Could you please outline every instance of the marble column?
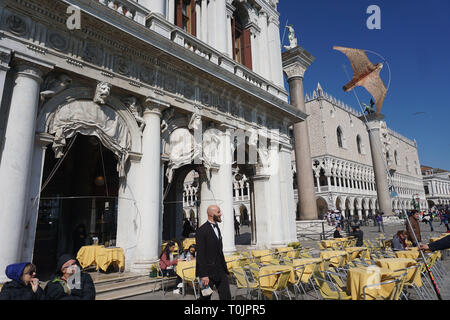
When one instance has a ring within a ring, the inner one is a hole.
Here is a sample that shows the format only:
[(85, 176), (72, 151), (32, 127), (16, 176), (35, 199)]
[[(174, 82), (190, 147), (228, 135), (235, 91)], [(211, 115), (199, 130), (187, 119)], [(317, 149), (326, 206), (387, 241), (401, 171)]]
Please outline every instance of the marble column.
[(160, 231), (159, 226), (162, 218), (161, 211), (161, 200), (160, 196), (161, 192), (161, 137), (160, 133), (161, 129), (161, 112), (170, 105), (152, 98), (146, 98), (144, 105), (144, 112), (143, 117), (146, 122), (146, 126), (142, 138), (142, 157), (138, 173), (139, 181), (139, 213), (140, 217), (139, 221), (135, 260), (131, 271), (140, 272), (145, 272), (151, 269), (151, 262), (157, 260), (160, 250), (159, 235)]
[(378, 201), (381, 212), (383, 211), (385, 216), (392, 216), (392, 208), (391, 197), (390, 197), (388, 180), (387, 169), (384, 156), (382, 155), (381, 128), (381, 120), (385, 117), (382, 115), (373, 114), (366, 117), (368, 121), (367, 126), (369, 137), (372, 157), (373, 167), (375, 175), (375, 179)]
[(29, 202), (27, 198), (35, 135), (35, 124), (38, 110), (40, 86), (43, 81), (43, 70), (34, 64), (18, 60), (16, 67), (16, 73), (5, 133), (5, 142), (3, 146), (2, 160), (0, 164), (0, 239), (2, 244), (0, 248), (0, 282), (7, 280), (4, 271), (8, 264), (21, 262), (22, 254), (22, 244), (24, 233), (24, 221)]
[(282, 203), (281, 201), (282, 208), (282, 212), (285, 217), (285, 239), (288, 243), (297, 241), (296, 228), (296, 218), (295, 214), (296, 210), (295, 205), (293, 183), (293, 175), (291, 167), (291, 154), (292, 150), (291, 146), (288, 146), (281, 144), (280, 153), (280, 179), (281, 189)]
[(268, 27), (268, 16), (266, 12), (262, 11), (259, 16), (258, 24), (261, 30), (259, 41), (259, 55), (261, 56), (261, 60), (266, 59), (260, 64), (261, 68), (260, 73), (265, 79), (270, 81), (272, 79), (271, 74), (271, 66), (269, 46)]
[(285, 232), (284, 227), (285, 223), (285, 213), (283, 209), (281, 197), (280, 166), (279, 151), (279, 143), (272, 138), (268, 149), (269, 155), (270, 171), (268, 172), (270, 175), (269, 181), (270, 187), (270, 198), (271, 208), (270, 212), (271, 230), (270, 234), (271, 236), (271, 246), (275, 247), (285, 245), (284, 240)]
[[(10, 68), (9, 65), (11, 58), (11, 51), (8, 49), (0, 46), (0, 108), (1, 108), (3, 93), (4, 93), (4, 89), (6, 77), (6, 75)], [(0, 138), (1, 136), (1, 131), (0, 133)], [(0, 145), (1, 147), (1, 142)]]
[(226, 26), (227, 56), (231, 59), (233, 59), (233, 52), (232, 27), (231, 20), (233, 16), (233, 13), (235, 9), (231, 5), (227, 4), (226, 17)]
[(278, 18), (271, 16), (268, 20), (269, 50), (270, 61), (271, 73), (271, 79), (277, 86), (283, 87), (284, 83), (282, 62), (281, 53), (281, 44), (279, 28), (279, 22)]
[(260, 74), (260, 63), (261, 53), (259, 49), (259, 43), (257, 39), (260, 33), (256, 28), (252, 27), (250, 30), (251, 43), (252, 63), (252, 69), (255, 73)]
[(22, 257), (22, 261), (32, 261), (33, 257), (34, 243), (36, 231), (38, 217), (40, 193), (42, 182), (42, 177), (44, 165), (46, 148), (49, 144), (53, 142), (54, 137), (48, 134), (35, 135), (35, 141), (33, 150), (31, 175), (29, 182), (29, 188), (27, 200), (28, 207), (26, 213), (24, 240)]
[[(215, 32), (216, 44), (216, 49), (223, 54), (227, 54), (228, 52), (227, 23), (227, 5), (226, 0), (216, 0), (216, 16), (215, 20), (216, 28)], [(230, 26), (231, 28), (231, 23)]]
[[(140, 0), (139, 3), (141, 5), (152, 12), (152, 13), (156, 13), (166, 17), (166, 0)], [(171, 0), (173, 1), (175, 0)]]
[(216, 1), (218, 0), (209, 0), (207, 16), (208, 22), (207, 32), (208, 32), (207, 38), (207, 42), (211, 47), (216, 48), (217, 48), (217, 42), (218, 42), (216, 29), (217, 31), (217, 26), (216, 5)]
[[(314, 183), (311, 165), (312, 161), (311, 156), (309, 134), (306, 121), (294, 124), (295, 154), (296, 158), (298, 194), (299, 204), (300, 220), (317, 220), (318, 216), (317, 207), (314, 189)], [(283, 67), (286, 74), (290, 89), (291, 104), (302, 112), (306, 114), (306, 108), (304, 98), (303, 81), (304, 73), (314, 60), (314, 57), (301, 47), (297, 47), (283, 53)]]
[(200, 30), (196, 31), (199, 32), (200, 38), (203, 42), (208, 43), (208, 0), (201, 0), (201, 32)]
[(167, 19), (170, 23), (175, 24), (175, 0), (166, 0), (166, 15)]
[(257, 248), (265, 248), (269, 247), (270, 243), (270, 225), (269, 214), (270, 202), (269, 198), (270, 190), (270, 186), (269, 182), (270, 176), (257, 172), (257, 174), (251, 178), (253, 184), (253, 188), (252, 217), (252, 224), (254, 224), (254, 230), (252, 230), (252, 234), (255, 238), (254, 240)]

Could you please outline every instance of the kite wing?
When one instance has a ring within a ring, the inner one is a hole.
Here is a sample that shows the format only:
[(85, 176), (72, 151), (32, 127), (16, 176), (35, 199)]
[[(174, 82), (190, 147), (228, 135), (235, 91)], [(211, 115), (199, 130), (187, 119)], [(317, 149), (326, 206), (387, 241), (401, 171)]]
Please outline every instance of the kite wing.
[(335, 46), (334, 45), (333, 49), (344, 53), (350, 61), (353, 71), (353, 78), (349, 83), (344, 86), (344, 89), (347, 93), (357, 86), (362, 86), (372, 95), (375, 101), (377, 114), (379, 114), (381, 110), (387, 91), (387, 90), (379, 74), (382, 67), (382, 64), (373, 65), (367, 56), (364, 50)]
[(363, 87), (374, 97), (376, 106), (376, 110), (377, 114), (380, 114), (381, 109), (384, 102), (387, 91), (387, 89), (379, 74), (381, 69), (377, 69), (362, 80), (357, 84)]

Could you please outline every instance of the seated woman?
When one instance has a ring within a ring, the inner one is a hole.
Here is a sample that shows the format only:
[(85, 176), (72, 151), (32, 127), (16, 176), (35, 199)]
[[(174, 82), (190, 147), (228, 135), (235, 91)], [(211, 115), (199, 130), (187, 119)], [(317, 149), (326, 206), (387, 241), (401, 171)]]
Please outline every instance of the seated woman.
[(182, 253), (181, 258), (187, 261), (195, 260), (196, 251), (196, 247), (195, 244), (192, 244), (189, 248)]
[(42, 289), (39, 285), (39, 281), (36, 277), (36, 266), (31, 263), (18, 263), (14, 264), (8, 265), (5, 272), (6, 275), (11, 281), (4, 284), (0, 293), (0, 300), (44, 300), (44, 293)]
[(173, 291), (174, 294), (181, 294), (182, 284), (182, 279), (176, 274), (175, 269), (176, 264), (180, 261), (185, 261), (181, 258), (175, 259), (173, 253), (175, 250), (175, 242), (170, 241), (166, 246), (160, 256), (160, 260), (159, 262), (160, 266), (163, 276), (168, 277), (177, 276), (176, 283), (178, 288)]
[(408, 249), (406, 242), (406, 232), (405, 230), (401, 230), (396, 233), (396, 235), (394, 235), (391, 246), (393, 251), (397, 251), (406, 250)]

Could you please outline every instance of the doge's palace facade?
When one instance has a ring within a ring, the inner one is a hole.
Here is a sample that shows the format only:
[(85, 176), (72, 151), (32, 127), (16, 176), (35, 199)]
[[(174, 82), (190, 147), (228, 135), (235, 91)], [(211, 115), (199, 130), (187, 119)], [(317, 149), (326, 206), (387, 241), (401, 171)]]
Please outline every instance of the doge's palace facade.
[[(125, 251), (126, 270), (147, 272), (159, 255), (161, 241), (181, 237), (184, 182), (187, 172), (198, 172), (201, 202), (199, 221), (205, 222), (207, 204), (218, 203), (225, 219), (221, 225), (225, 252), (235, 251), (233, 219), (233, 181), (237, 171), (247, 177), (242, 187), (248, 187), (255, 218), (255, 245), (262, 247), (279, 246), (295, 240), (295, 206), (292, 187), (291, 157), (292, 147), (288, 127), (307, 118), (305, 114), (289, 105), (283, 82), (277, 1), (258, 0), (254, 1), (203, 0), (199, 1), (163, 0), (142, 1), (118, 0), (7, 0), (0, 3), (0, 89), (2, 95), (0, 114), (0, 241), (0, 281), (6, 280), (3, 271), (8, 264), (36, 259), (37, 241), (45, 240), (41, 219), (43, 199), (41, 192), (47, 192), (57, 205), (51, 208), (47, 226), (55, 224), (68, 232), (55, 231), (56, 254), (71, 250), (70, 233), (77, 224), (87, 225), (90, 236), (102, 233)], [(115, 172), (108, 173), (107, 196), (115, 199), (99, 203), (97, 186), (103, 186), (106, 176), (73, 187), (77, 193), (66, 195), (90, 196), (75, 203), (78, 213), (68, 213), (71, 209), (61, 203), (58, 188), (62, 189), (70, 168), (65, 161), (78, 170), (77, 182), (95, 168), (88, 165), (100, 156), (109, 158)], [(67, 29), (68, 5), (80, 8), (81, 29)], [(41, 189), (58, 161), (68, 168), (59, 171), (58, 179), (50, 189)], [(232, 161), (241, 149), (244, 155), (257, 154), (253, 163)], [(83, 155), (87, 147), (99, 146), (101, 151)], [(75, 150), (82, 155), (79, 161), (70, 160)], [(105, 232), (104, 228), (111, 214), (114, 218)], [(96, 137), (86, 143), (83, 137)]]

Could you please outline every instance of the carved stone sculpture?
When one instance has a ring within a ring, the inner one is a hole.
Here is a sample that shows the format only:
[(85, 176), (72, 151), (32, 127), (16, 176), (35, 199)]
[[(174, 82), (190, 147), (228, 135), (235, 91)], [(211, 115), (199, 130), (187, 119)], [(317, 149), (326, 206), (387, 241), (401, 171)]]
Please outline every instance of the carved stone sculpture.
[(142, 133), (144, 129), (146, 125), (146, 124), (145, 120), (141, 117), (143, 112), (142, 107), (139, 103), (137, 98), (132, 96), (123, 99), (122, 101), (134, 116), (139, 126), (139, 130), (140, 129)]
[(112, 85), (106, 82), (99, 82), (97, 86), (93, 101), (98, 104), (106, 104), (107, 102), (108, 97), (110, 96), (111, 90)]
[(49, 76), (46, 80), (44, 86), (45, 90), (40, 93), (41, 102), (42, 102), (53, 97), (67, 88), (72, 84), (72, 78), (65, 74), (61, 74), (57, 76)]

